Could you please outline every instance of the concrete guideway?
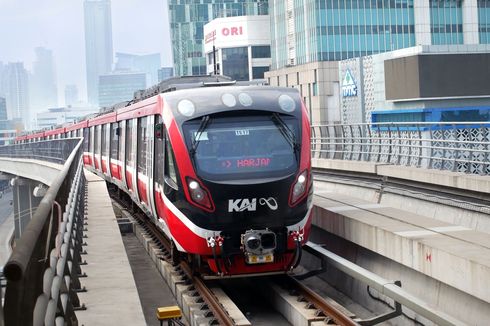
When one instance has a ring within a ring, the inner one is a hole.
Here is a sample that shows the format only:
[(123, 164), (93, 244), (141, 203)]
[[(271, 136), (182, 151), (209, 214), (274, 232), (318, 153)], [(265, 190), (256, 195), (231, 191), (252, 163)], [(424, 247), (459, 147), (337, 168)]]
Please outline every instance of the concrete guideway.
[[(460, 308), (469, 310), (484, 307), (490, 308), (490, 289), (487, 284), (490, 279), (490, 239), (487, 233), (475, 231), (466, 227), (451, 224), (398, 209), (333, 192), (323, 182), (316, 182), (315, 186), (314, 211), (314, 224), (327, 231), (381, 255), (461, 291), (475, 297), (476, 304), (472, 307)], [(425, 294), (433, 297), (436, 304), (449, 305), (450, 299), (442, 297), (445, 290), (435, 289), (438, 293)], [(417, 292), (425, 289), (411, 290)], [(465, 305), (471, 305), (468, 301)]]
[(85, 170), (88, 186), (87, 210), (88, 208), (88, 224), (86, 234), (88, 238), (86, 240), (87, 244), (85, 248), (88, 254), (82, 257), (88, 262), (82, 269), (88, 276), (81, 279), (82, 285), (86, 287), (87, 291), (78, 294), (81, 302), (86, 305), (87, 310), (77, 311), (76, 315), (80, 325), (146, 325), (136, 286), (125, 249), (104, 180), (92, 173)]
[(62, 164), (53, 163), (40, 160), (29, 159), (13, 158), (0, 157), (0, 164), (2, 168), (2, 172), (22, 177), (28, 179), (35, 180), (50, 186), (63, 168)]

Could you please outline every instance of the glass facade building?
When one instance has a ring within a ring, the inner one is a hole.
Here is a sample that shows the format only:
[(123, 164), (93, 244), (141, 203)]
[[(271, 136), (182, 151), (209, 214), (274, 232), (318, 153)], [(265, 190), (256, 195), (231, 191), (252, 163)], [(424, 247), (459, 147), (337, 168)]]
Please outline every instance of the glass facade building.
[(482, 44), (490, 44), (490, 0), (478, 0), (477, 4), (478, 8), (478, 22), (479, 42)]
[[(490, 0), (269, 0), (269, 9), (271, 20), (272, 70), (319, 61), (335, 61), (381, 53), (421, 45), (486, 44), (490, 44)], [(478, 22), (478, 31), (472, 27)]]
[(270, 6), (270, 11), (276, 21), (272, 26), (273, 59), (277, 57), (275, 68), (317, 61), (334, 61), (415, 46), (414, 0), (393, 0), (389, 1), (369, 0), (347, 0), (343, 1), (321, 0), (291, 0), (287, 1), (271, 1)]
[(450, 44), (464, 44), (463, 35), (462, 0), (429, 0), (430, 6), (431, 30), (431, 39), (433, 45)]
[(169, 0), (169, 9), (170, 29), (172, 44), (175, 76), (206, 74), (206, 59), (204, 53), (204, 36), (203, 29), (204, 25), (215, 18), (226, 17), (252, 15), (268, 15), (268, 0)]

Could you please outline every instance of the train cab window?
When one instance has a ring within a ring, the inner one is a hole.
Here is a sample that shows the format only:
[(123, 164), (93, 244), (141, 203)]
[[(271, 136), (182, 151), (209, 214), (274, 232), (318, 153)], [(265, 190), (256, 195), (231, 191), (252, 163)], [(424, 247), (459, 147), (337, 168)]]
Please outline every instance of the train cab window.
[(190, 156), (197, 171), (200, 176), (209, 180), (227, 180), (257, 178), (282, 177), (292, 174), (297, 168), (300, 149), (298, 120), (291, 116), (275, 114), (271, 115), (265, 115), (233, 117), (213, 117), (206, 119), (197, 119), (186, 122), (183, 126), (186, 141)]
[[(165, 137), (161, 138), (154, 137), (155, 141), (154, 140), (155, 151), (154, 149), (155, 157), (154, 178), (155, 182), (162, 186), (163, 186), (164, 182), (164, 153), (165, 141)], [(162, 117), (159, 115), (155, 115), (155, 124), (162, 124)], [(165, 135), (165, 133), (162, 134)]]
[(102, 125), (101, 128), (101, 155), (103, 156), (107, 156), (107, 133), (106, 131), (108, 130), (107, 125)]
[(89, 128), (84, 128), (83, 131), (83, 150), (84, 152), (88, 152), (89, 150)]
[(138, 168), (138, 172), (144, 175), (148, 176), (147, 169), (147, 154), (149, 137), (148, 130), (148, 124), (147, 126), (148, 119), (147, 117), (143, 117), (138, 119), (137, 139), (138, 141), (137, 147), (138, 149), (137, 156)]
[(111, 151), (110, 156), (112, 160), (118, 160), (119, 142), (118, 123), (112, 123), (111, 126), (111, 138), (110, 136), (111, 142)]
[(130, 167), (134, 167), (135, 165), (135, 159), (133, 151), (133, 144), (132, 146), (133, 141), (134, 119), (132, 119), (126, 121), (126, 129), (125, 146), (126, 161), (128, 166)]

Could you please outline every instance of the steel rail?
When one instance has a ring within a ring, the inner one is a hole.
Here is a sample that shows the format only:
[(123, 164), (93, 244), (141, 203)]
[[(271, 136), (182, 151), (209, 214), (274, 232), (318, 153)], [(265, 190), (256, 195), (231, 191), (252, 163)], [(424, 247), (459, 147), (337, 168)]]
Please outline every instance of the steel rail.
[[(194, 286), (206, 304), (216, 320), (222, 325), (233, 325), (235, 324), (233, 320), (229, 315), (213, 293), (206, 285), (203, 279), (193, 274), (192, 270), (187, 261), (183, 260), (178, 265), (184, 273), (185, 275)], [(140, 214), (136, 213), (132, 215), (146, 230), (152, 234), (153, 241), (157, 242), (163, 246), (168, 253), (161, 258), (174, 266), (171, 255), (172, 250), (170, 240), (148, 219), (142, 211)], [(127, 208), (127, 203), (115, 197), (111, 197), (123, 206)]]
[(326, 317), (334, 320), (338, 325), (349, 326), (358, 326), (359, 324), (328, 302), (317, 293), (301, 283), (292, 276), (288, 276), (288, 281), (290, 281), (295, 287), (299, 289), (300, 295), (304, 297), (308, 302), (312, 304), (318, 309), (323, 312)]
[(203, 279), (197, 276), (194, 276), (188, 264), (182, 261), (180, 266), (186, 275), (191, 281), (203, 299), (208, 305), (214, 316), (218, 321), (221, 325), (225, 325), (229, 326), (236, 325), (234, 321), (229, 315), (223, 307), (219, 301), (210, 289), (206, 285)]

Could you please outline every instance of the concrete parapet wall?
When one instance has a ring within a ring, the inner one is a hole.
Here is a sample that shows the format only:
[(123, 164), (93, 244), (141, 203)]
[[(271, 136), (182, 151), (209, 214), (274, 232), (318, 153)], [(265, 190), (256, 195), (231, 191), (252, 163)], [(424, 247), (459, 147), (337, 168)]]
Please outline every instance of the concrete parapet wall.
[(483, 176), (446, 171), (430, 169), (411, 167), (382, 163), (344, 160), (322, 159), (314, 158), (312, 161), (312, 167), (317, 168), (367, 173), (396, 178), (455, 188), (463, 190), (485, 193), (490, 193), (490, 176)]
[(439, 170), (410, 167), (391, 165), (381, 165), (377, 167), (377, 173), (378, 175), (404, 179), (459, 189), (484, 193), (490, 193), (490, 176), (484, 176)]

